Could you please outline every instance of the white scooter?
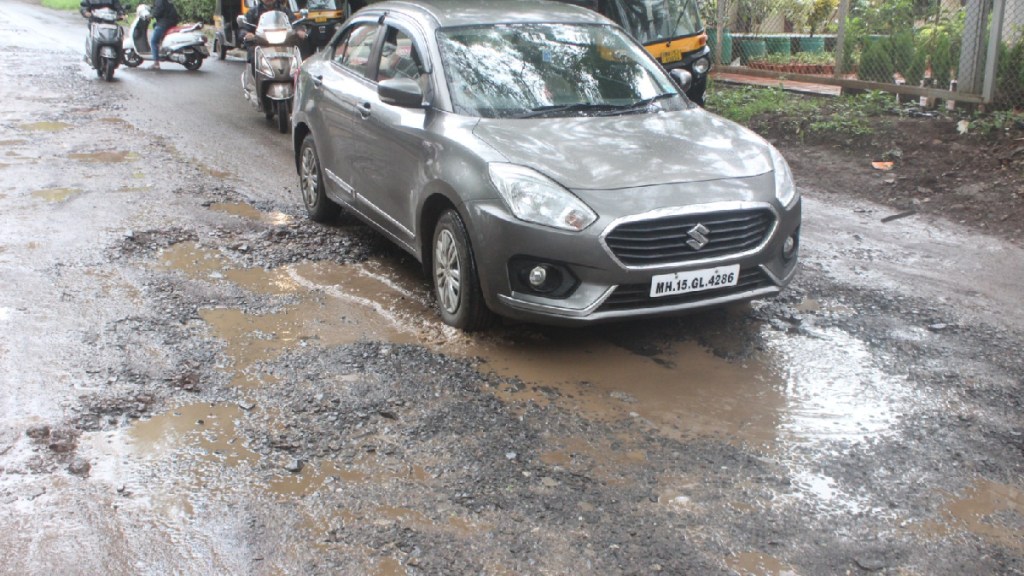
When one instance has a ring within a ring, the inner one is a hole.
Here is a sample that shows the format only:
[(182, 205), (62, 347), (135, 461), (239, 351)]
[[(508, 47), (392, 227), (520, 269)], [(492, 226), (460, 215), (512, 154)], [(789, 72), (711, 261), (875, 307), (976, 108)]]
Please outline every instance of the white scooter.
[(175, 29), (165, 35), (161, 43), (158, 58), (153, 57), (149, 39), (149, 26), (152, 19), (151, 8), (145, 4), (139, 4), (136, 10), (136, 15), (129, 28), (126, 36), (123, 54), (123, 62), (130, 67), (136, 67), (148, 60), (170, 61), (183, 65), (186, 69), (194, 71), (200, 68), (204, 59), (210, 55), (206, 37), (199, 31), (203, 26), (201, 22)]

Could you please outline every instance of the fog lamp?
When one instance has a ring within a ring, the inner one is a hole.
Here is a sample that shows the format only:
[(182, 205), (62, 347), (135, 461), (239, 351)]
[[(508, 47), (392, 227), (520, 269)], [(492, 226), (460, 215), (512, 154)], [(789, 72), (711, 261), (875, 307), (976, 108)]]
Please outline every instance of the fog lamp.
[(794, 231), (794, 234), (786, 238), (782, 250), (782, 255), (784, 259), (789, 260), (794, 256), (798, 246), (798, 233)]
[(537, 265), (529, 271), (528, 278), (529, 283), (533, 288), (538, 289), (543, 287), (547, 279), (547, 269), (542, 265)]
[(513, 291), (552, 298), (564, 298), (572, 294), (579, 282), (568, 266), (562, 263), (554, 262), (528, 256), (516, 256), (510, 259), (508, 267), (510, 284)]

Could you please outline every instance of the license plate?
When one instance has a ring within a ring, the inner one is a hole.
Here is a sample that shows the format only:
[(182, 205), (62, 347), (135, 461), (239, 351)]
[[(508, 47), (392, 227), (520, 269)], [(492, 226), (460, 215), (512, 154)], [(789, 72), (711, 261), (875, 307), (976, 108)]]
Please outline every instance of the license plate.
[(652, 277), (650, 293), (651, 298), (667, 296), (731, 286), (735, 286), (738, 281), (740, 266), (736, 264), (730, 266), (658, 275)]
[(661, 59), (663, 63), (669, 63), (676, 62), (682, 60), (683, 54), (681, 50), (667, 50), (662, 52)]

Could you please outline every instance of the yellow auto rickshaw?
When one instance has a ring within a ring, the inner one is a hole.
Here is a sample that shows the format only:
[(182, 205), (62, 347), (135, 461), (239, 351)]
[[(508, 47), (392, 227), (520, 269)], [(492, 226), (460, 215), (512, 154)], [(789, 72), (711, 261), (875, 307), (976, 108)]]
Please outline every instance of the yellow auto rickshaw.
[(228, 50), (241, 47), (241, 38), (236, 21), (238, 15), (243, 15), (248, 11), (247, 0), (215, 0), (213, 19), (215, 32), (213, 47), (213, 52), (217, 54), (218, 59), (224, 60)]
[(711, 55), (707, 43), (707, 36), (699, 12), (698, 0), (558, 0), (563, 2), (586, 7), (599, 12), (617, 23), (646, 47), (647, 51), (668, 70), (679, 68), (687, 69), (692, 76), (692, 83), (686, 94), (695, 103), (703, 105), (708, 76), (711, 66)]
[(298, 0), (298, 7), (305, 12), (307, 35), (306, 41), (299, 47), (304, 59), (327, 44), (334, 35), (338, 27), (356, 10), (366, 5), (367, 1), (357, 0)]

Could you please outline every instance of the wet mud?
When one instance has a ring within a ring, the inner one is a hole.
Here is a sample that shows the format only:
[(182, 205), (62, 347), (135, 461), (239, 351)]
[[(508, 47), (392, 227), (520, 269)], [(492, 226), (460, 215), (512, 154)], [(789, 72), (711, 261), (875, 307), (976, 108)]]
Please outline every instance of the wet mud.
[[(510, 323), (470, 336), (441, 324), (420, 265), (349, 216), (323, 227), (304, 218), (296, 189), (265, 195), (258, 176), (240, 177), (212, 158), (197, 158), (121, 118), (122, 104), (108, 104), (84, 69), (71, 65), (48, 70), (41, 89), (67, 96), (67, 107), (22, 105), (2, 118), (17, 133), (1, 142), (0, 229), (0, 333), (0, 363), (7, 395), (0, 403), (0, 546), (12, 552), (9, 573), (452, 574), (1011, 574), (1024, 572), (1024, 431), (1020, 415), (1024, 368), (1016, 317), (1000, 323), (917, 290), (889, 268), (887, 280), (867, 287), (846, 260), (885, 252), (867, 239), (857, 250), (805, 242), (806, 264), (792, 288), (776, 299), (661, 320), (564, 329)], [(808, 225), (830, 219), (828, 204), (816, 204)]]

